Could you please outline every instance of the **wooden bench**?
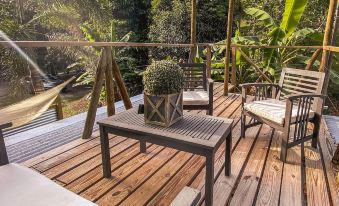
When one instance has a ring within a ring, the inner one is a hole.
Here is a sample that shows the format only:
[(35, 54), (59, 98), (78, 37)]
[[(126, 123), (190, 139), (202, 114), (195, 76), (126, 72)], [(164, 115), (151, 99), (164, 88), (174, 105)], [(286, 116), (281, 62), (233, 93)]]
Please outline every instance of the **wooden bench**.
[(24, 205), (45, 206), (57, 206), (61, 205), (66, 206), (94, 206), (95, 204), (62, 187), (56, 183), (40, 174), (30, 169), (15, 163), (9, 164), (3, 137), (2, 130), (12, 125), (10, 123), (0, 125), (0, 196), (0, 204), (8, 206), (20, 206)]

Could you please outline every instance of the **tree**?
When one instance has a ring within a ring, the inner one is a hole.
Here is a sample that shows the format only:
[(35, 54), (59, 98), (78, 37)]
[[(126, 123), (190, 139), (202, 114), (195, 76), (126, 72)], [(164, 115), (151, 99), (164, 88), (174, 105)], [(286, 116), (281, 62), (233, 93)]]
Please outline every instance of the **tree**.
[[(190, 0), (152, 0), (152, 6), (151, 15), (152, 15), (149, 34), (149, 38), (151, 42), (170, 43), (189, 43), (190, 37), (189, 29), (190, 27), (190, 17), (189, 13), (190, 9)], [(182, 49), (172, 48), (168, 49), (163, 48), (159, 49), (153, 49), (151, 53), (153, 58), (158, 59), (163, 59), (170, 56), (180, 58), (185, 58), (187, 54), (188, 49)]]

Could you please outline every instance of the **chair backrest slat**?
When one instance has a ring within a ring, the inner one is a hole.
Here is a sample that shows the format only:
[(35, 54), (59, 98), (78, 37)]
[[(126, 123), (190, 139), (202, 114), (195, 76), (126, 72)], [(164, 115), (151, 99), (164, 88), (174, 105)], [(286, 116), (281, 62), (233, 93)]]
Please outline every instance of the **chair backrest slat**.
[(207, 84), (207, 75), (206, 66), (205, 64), (181, 63), (178, 65), (183, 69), (184, 73), (184, 89), (185, 91), (189, 90), (202, 89), (206, 91), (207, 89), (206, 82)]
[[(322, 92), (323, 85), (324, 83), (325, 73), (305, 70), (288, 68), (284, 68), (282, 72), (281, 77), (279, 84), (279, 85), (281, 89), (279, 93), (278, 94), (277, 99), (283, 99), (288, 95), (293, 95), (304, 94), (308, 93), (321, 94)], [(316, 101), (313, 103), (316, 104)]]

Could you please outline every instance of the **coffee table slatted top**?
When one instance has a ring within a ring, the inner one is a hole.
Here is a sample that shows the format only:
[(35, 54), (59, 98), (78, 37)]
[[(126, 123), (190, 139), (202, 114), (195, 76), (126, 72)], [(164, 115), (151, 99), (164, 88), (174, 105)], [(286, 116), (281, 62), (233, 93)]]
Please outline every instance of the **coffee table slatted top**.
[(223, 142), (230, 131), (232, 126), (233, 120), (223, 118), (204, 115), (198, 115), (185, 112), (183, 119), (169, 127), (164, 127), (145, 123), (143, 114), (138, 114), (136, 108), (134, 108), (98, 122), (99, 125), (109, 126), (109, 128), (119, 130), (119, 131), (134, 132), (140, 135), (147, 135), (152, 134), (152, 137), (157, 138), (169, 138), (180, 143), (181, 141), (188, 142), (194, 145), (212, 149)]

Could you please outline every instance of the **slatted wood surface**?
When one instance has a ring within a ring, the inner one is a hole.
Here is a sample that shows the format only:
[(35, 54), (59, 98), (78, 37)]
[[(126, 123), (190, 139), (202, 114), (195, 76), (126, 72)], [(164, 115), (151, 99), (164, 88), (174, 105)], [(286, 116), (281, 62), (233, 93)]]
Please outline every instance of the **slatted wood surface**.
[[(201, 190), (201, 198), (200, 205), (204, 205), (205, 161), (203, 157), (155, 145), (147, 144), (147, 154), (139, 153), (139, 145), (137, 141), (117, 136), (110, 136), (110, 152), (112, 168), (112, 179), (103, 179), (102, 173), (99, 138), (95, 132), (92, 139), (84, 140), (79, 139), (28, 161), (23, 164), (45, 175), (64, 187), (80, 195), (101, 205), (169, 205), (185, 186)], [(324, 140), (320, 139), (321, 150), (311, 148), (309, 142), (303, 146), (296, 146), (288, 152), (287, 163), (282, 163), (279, 159), (281, 136), (265, 125), (251, 128), (247, 130), (245, 139), (239, 138), (240, 126), (239, 120), (240, 114), (240, 96), (232, 94), (227, 97), (222, 96), (223, 84), (217, 84), (214, 93), (214, 115), (235, 119), (233, 134), (232, 165), (232, 175), (228, 177), (224, 176), (224, 143), (216, 153), (215, 168), (214, 205), (339, 205), (337, 188), (329, 170), (330, 164)]]

